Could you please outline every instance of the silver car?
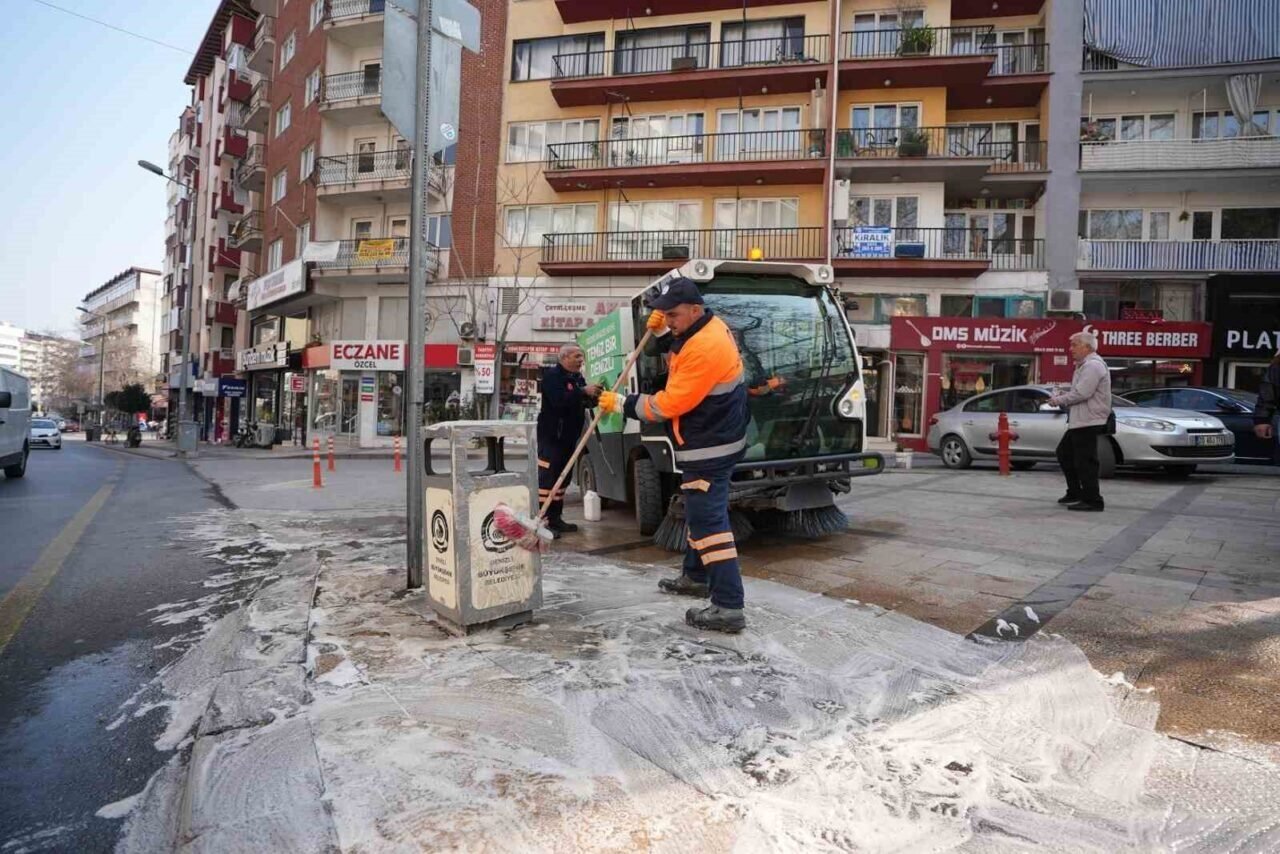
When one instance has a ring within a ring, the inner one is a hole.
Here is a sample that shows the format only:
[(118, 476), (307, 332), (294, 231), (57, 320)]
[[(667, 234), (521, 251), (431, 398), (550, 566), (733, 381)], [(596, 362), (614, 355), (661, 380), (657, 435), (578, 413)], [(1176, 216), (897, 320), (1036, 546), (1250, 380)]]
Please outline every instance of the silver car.
[[(975, 396), (929, 419), (927, 446), (950, 468), (966, 468), (976, 459), (996, 459), (998, 443), (989, 436), (997, 431), (999, 412), (1008, 412), (1010, 428), (1019, 438), (1011, 444), (1012, 467), (1021, 470), (1032, 468), (1037, 461), (1056, 462), (1056, 448), (1067, 426), (1066, 411), (1047, 405), (1054, 388), (1047, 385), (1028, 385), (1002, 389)], [(1213, 416), (1186, 410), (1140, 407), (1118, 395), (1113, 395), (1117, 426), (1116, 435), (1099, 437), (1100, 476), (1111, 477), (1117, 465), (1145, 469), (1160, 468), (1174, 475), (1185, 476), (1194, 472), (1198, 463), (1229, 463), (1234, 461), (1234, 434)]]
[(46, 447), (58, 450), (62, 449), (62, 437), (56, 423), (49, 419), (31, 419), (29, 427), (29, 448)]

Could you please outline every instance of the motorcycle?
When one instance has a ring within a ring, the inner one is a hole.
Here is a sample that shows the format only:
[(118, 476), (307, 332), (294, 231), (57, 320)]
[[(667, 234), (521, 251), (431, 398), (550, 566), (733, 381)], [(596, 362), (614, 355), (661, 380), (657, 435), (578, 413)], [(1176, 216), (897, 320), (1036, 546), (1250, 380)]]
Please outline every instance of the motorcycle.
[(257, 447), (257, 427), (256, 423), (244, 422), (240, 427), (233, 439), (234, 446), (238, 448)]
[(140, 428), (138, 424), (134, 423), (128, 429), (126, 435), (126, 446), (130, 448), (139, 448), (142, 442), (142, 437)]

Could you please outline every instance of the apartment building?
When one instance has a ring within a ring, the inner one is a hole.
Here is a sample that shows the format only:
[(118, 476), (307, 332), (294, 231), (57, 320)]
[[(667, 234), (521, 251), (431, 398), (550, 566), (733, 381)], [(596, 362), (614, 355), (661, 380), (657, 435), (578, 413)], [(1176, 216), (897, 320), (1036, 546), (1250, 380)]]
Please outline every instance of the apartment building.
[(19, 372), (22, 360), (22, 340), (25, 335), (25, 330), (6, 321), (0, 321), (0, 367), (8, 368)]
[[(258, 253), (257, 275), (242, 282), (239, 294), (249, 318), (237, 362), (247, 381), (248, 418), (289, 426), (292, 434), (333, 435), (360, 446), (388, 445), (405, 430), (404, 358), (409, 329), (408, 298), (412, 149), (381, 112), (384, 3), (378, 0), (253, 0), (259, 18), (245, 62), (255, 81), (243, 126), (265, 138), (259, 154), (251, 147), (238, 168), (261, 203), (247, 214), (237, 247)], [(506, 1), (491, 0), (478, 4), (483, 16), (483, 55), (463, 58), (463, 91), (494, 96), (465, 98), (458, 122), (459, 144), (436, 157), (429, 172), (426, 238), (435, 247), (430, 260), (433, 278), (483, 282), (492, 269), (495, 169), (499, 128), (498, 99)], [(435, 346), (428, 347), (431, 396), (442, 402), (461, 387), (456, 335), (450, 323), (432, 323)], [(333, 343), (391, 348), (396, 355), (378, 360), (340, 358)], [(468, 224), (460, 236), (452, 226), (457, 216)]]
[(30, 380), (33, 408), (41, 412), (55, 411), (61, 406), (65, 415), (69, 414), (73, 400), (60, 399), (61, 388), (60, 373), (77, 359), (81, 343), (76, 340), (41, 334), (27, 331), (20, 340), (21, 358), (18, 370)]
[[(1196, 3), (1161, 1), (1148, 19), (1136, 20), (1118, 4), (1086, 3), (1079, 155), (1080, 194), (1077, 263), (1087, 316), (1107, 320), (1131, 318), (1213, 322), (1212, 346), (1195, 359), (1135, 359), (1112, 365), (1117, 388), (1204, 383), (1253, 390), (1280, 343), (1280, 111), (1280, 6), (1227, 0), (1214, 6), (1212, 28), (1184, 26), (1202, 10)], [(1165, 403), (1188, 406), (1194, 402), (1181, 392)]]
[(127, 384), (140, 383), (153, 392), (159, 381), (164, 343), (161, 334), (163, 288), (161, 271), (131, 266), (89, 292), (82, 299), (79, 355), (83, 370), (95, 374), (102, 370), (104, 392), (117, 390)]

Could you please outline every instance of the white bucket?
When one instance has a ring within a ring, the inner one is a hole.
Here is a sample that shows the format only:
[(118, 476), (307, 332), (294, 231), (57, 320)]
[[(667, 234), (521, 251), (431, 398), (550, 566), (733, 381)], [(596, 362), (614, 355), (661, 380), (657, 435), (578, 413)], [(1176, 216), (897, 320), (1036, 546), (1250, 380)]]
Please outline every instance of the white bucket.
[(602, 518), (601, 500), (598, 494), (594, 491), (588, 490), (584, 496), (584, 517), (586, 521), (597, 522)]
[(912, 470), (913, 450), (905, 450), (897, 452), (897, 458), (899, 467), (905, 470)]

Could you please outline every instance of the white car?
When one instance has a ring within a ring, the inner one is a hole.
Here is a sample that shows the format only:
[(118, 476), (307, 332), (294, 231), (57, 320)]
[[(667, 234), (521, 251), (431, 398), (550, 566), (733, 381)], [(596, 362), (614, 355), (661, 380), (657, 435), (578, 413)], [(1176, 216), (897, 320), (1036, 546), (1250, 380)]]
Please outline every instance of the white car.
[(8, 479), (17, 479), (25, 475), (29, 451), (28, 427), (31, 411), (28, 378), (7, 368), (0, 367), (0, 466)]
[(40, 418), (35, 418), (30, 421), (29, 444), (30, 448), (45, 447), (57, 450), (62, 450), (62, 437), (56, 422), (50, 419)]
[[(1011, 431), (1019, 435), (1011, 445), (1011, 465), (1016, 469), (1030, 469), (1037, 461), (1056, 462), (1056, 448), (1067, 426), (1066, 411), (1047, 405), (1053, 388), (1043, 385), (1029, 385), (1002, 389), (975, 396), (930, 418), (927, 439), (928, 447), (950, 468), (966, 468), (976, 459), (997, 459), (997, 443), (989, 436), (996, 431), (1000, 412), (1007, 412)], [(1189, 476), (1199, 463), (1229, 463), (1234, 461), (1234, 434), (1217, 418), (1200, 412), (1139, 406), (1118, 395), (1112, 396), (1118, 430), (1115, 435), (1099, 437), (1100, 476), (1111, 477), (1117, 466), (1163, 470), (1175, 476)]]

